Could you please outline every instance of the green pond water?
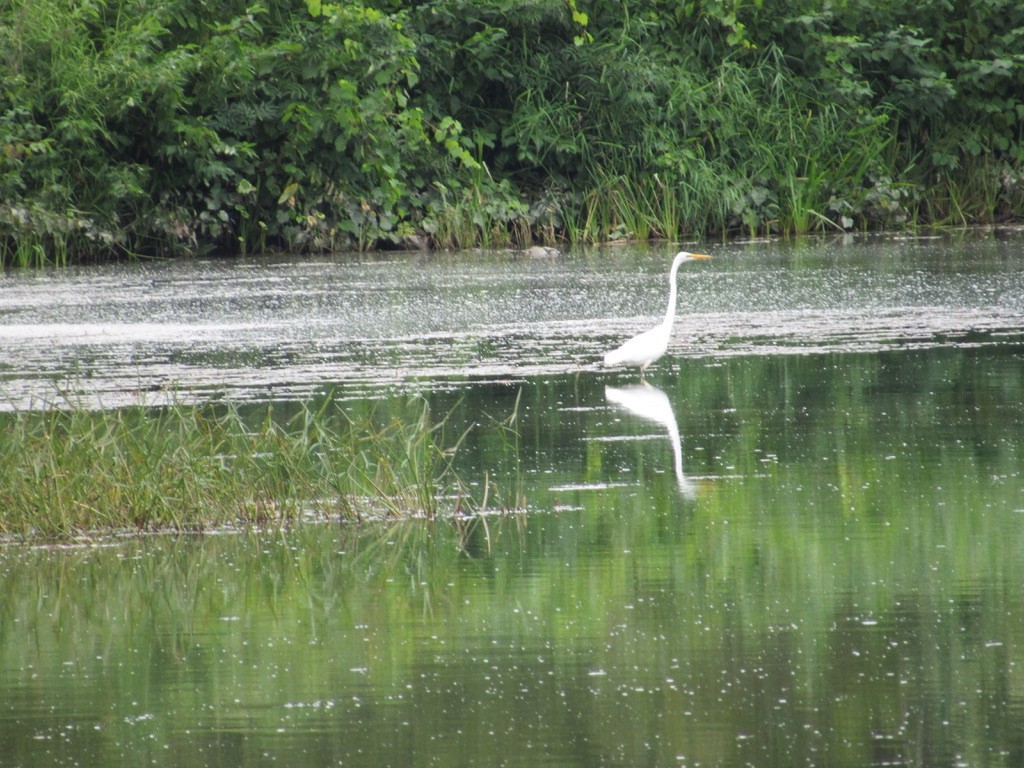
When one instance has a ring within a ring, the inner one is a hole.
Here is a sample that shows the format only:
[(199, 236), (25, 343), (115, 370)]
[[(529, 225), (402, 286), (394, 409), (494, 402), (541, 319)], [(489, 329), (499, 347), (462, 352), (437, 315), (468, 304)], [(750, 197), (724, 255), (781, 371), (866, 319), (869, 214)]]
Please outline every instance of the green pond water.
[[(0, 379), (12, 404), (40, 398), (46, 381), (77, 381), (67, 358), (118, 402), (132, 395), (123, 380), (192, 372), (197, 400), (223, 372), (222, 397), (286, 390), (298, 399), (340, 387), (352, 405), (402, 413), (414, 394), (449, 416), (453, 434), (474, 423), (457, 457), (461, 477), (523, 499), (522, 510), (458, 522), (417, 520), (389, 525), (302, 523), (283, 530), (118, 539), (71, 546), (8, 544), (0, 549), (0, 766), (723, 766), (1020, 766), (1024, 762), (1024, 243), (1018, 240), (959, 244), (919, 242), (798, 250), (776, 245), (722, 255), (694, 277), (669, 356), (647, 375), (599, 370), (591, 358), (662, 311), (665, 252), (615, 255), (606, 271), (587, 261), (521, 266), (518, 276), (499, 260), (396, 268), (417, 271), (429, 330), (379, 328), (376, 337), (341, 326), (267, 326), (264, 335), (293, 338), (290, 361), (254, 365), (269, 342), (196, 331), (206, 363), (184, 363), (173, 339), (130, 341), (140, 319), (110, 317), (79, 347), (53, 345), (56, 325), (82, 332), (84, 316), (59, 317), (26, 296), (88, 291), (96, 273), (21, 280), (0, 301), (8, 338), (25, 363), (0, 356)], [(458, 270), (490, 279), (498, 320), (472, 322), (484, 302), (467, 311), (443, 296)], [(317, 349), (316, 334), (363, 339), (364, 352)], [(395, 342), (388, 365), (339, 362)], [(516, 412), (517, 437), (510, 442), (488, 426)], [(556, 299), (575, 278), (593, 298)], [(291, 274), (294, 266), (269, 265), (245, 273)], [(331, 274), (380, 266), (323, 266)]]

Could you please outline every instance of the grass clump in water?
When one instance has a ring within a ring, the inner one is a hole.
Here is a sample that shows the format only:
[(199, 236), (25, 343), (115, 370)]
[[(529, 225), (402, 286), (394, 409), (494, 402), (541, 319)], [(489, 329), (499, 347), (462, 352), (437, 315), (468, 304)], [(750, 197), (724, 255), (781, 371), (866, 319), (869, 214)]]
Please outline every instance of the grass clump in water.
[(0, 535), (66, 537), (95, 531), (156, 530), (198, 531), (212, 527), (291, 521), (305, 514), (338, 515), (343, 519), (472, 513), (487, 504), (475, 501), (451, 465), (461, 439), (445, 447), (445, 419), (435, 422), (423, 400), (413, 400), (414, 416), (382, 418), (375, 410), (360, 417), (349, 416), (330, 397), (316, 406), (302, 404), (292, 416), (281, 417), (269, 406), (253, 419), (232, 405), (194, 407), (178, 405), (157, 409), (138, 407), (115, 411), (57, 410), (7, 415), (0, 446)]

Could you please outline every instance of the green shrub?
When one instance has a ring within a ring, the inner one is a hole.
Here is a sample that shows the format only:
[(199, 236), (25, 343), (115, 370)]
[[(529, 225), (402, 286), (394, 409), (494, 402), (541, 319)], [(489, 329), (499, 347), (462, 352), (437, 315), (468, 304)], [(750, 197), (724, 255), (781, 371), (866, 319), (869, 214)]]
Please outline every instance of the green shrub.
[(969, 4), (938, 0), (906, 5), (874, 0), (815, 3), (802, 0), (594, 3), (577, 0), (465, 0), (348, 2), (145, 0), (14, 0), (0, 6), (0, 262), (29, 265), (109, 255), (392, 247), (526, 244), (532, 239), (589, 241), (736, 232), (784, 232), (936, 222), (969, 223), (1020, 217), (1024, 206), (1024, 7), (1014, 0)]

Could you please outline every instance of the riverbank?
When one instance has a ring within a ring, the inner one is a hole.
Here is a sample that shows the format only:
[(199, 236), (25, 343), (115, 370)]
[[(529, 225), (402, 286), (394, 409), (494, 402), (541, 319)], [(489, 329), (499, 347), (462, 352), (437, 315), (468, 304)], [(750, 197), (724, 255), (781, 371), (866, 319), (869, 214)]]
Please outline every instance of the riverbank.
[(717, 2), (667, 9), (656, 0), (619, 4), (496, 2), (247, 4), (139, 3), (123, 0), (86, 4), (47, 0), (7, 4), (0, 18), (0, 262), (26, 266), (149, 255), (559, 244), (688, 237), (995, 223), (1024, 217), (1023, 63), (1019, 36), (1024, 10), (1013, 0), (954, 8), (870, 2), (811, 12), (777, 3), (733, 7)]

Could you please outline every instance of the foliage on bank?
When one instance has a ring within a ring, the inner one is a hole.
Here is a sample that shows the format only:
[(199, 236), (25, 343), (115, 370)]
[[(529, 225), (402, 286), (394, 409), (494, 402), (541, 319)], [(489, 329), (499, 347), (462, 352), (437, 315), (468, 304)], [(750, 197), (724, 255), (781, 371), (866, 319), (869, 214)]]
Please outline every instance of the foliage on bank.
[(929, 223), (990, 223), (1024, 214), (1024, 6), (1015, 0), (980, 3), (793, 0), (595, 3), (584, 0), (285, 1), (14, 0), (0, 5), (0, 254), (4, 263), (29, 264), (121, 255), (424, 246), (454, 247), (737, 233), (784, 233)]

